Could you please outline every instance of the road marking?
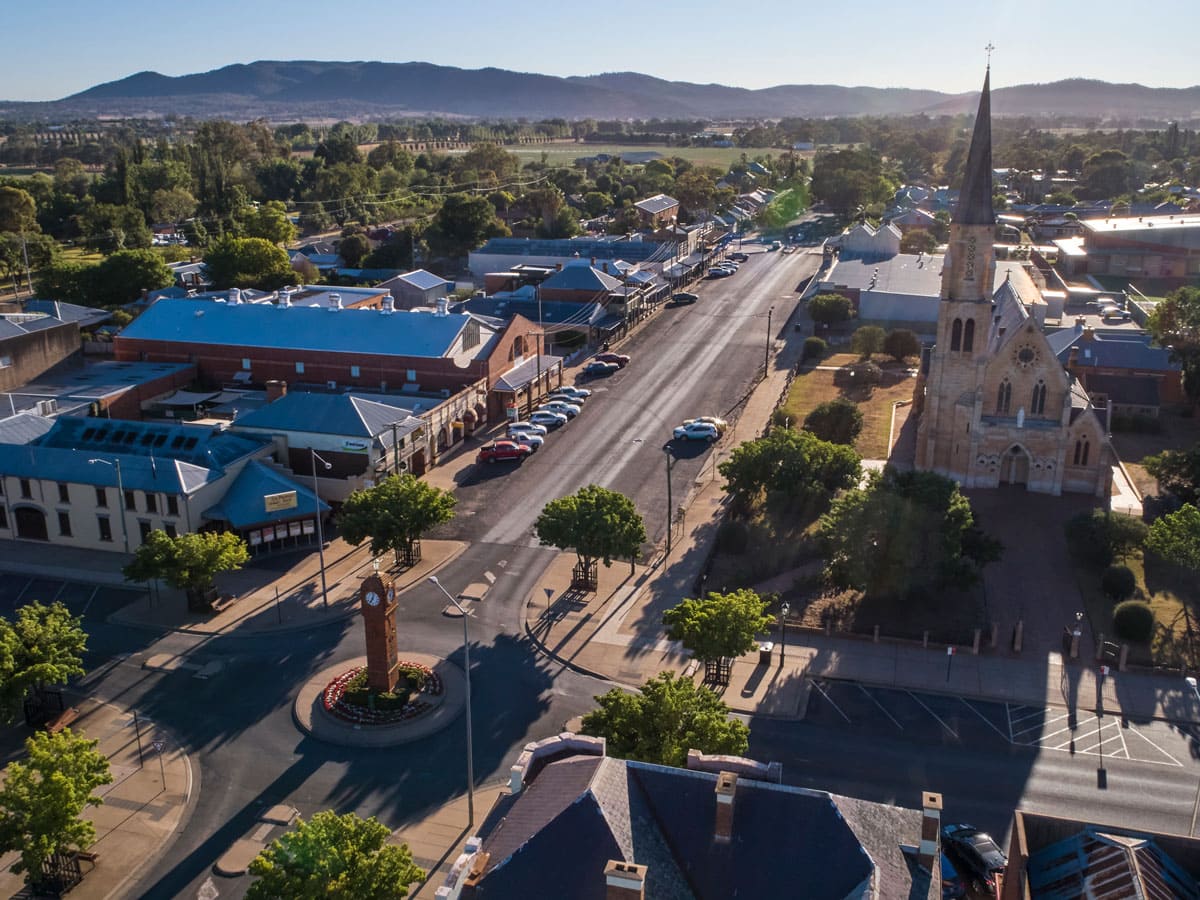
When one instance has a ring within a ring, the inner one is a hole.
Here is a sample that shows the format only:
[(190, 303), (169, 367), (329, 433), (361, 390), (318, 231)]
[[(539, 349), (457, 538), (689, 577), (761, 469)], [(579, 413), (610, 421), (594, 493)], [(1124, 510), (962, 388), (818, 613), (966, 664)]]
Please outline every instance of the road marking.
[(920, 705), (957, 740), (960, 740), (959, 735), (948, 725), (928, 706), (910, 691), (905, 691), (912, 699)]
[(821, 686), (817, 680), (812, 680), (812, 684), (818, 691), (843, 718), (847, 723), (851, 723), (851, 719), (846, 714), (832, 699), (828, 694)]
[(99, 589), (99, 585), (96, 585), (88, 599), (81, 613), (81, 617), (85, 616)]
[(1173, 765), (1177, 767), (1183, 767), (1183, 763), (1171, 754), (1141, 732), (1134, 725), (1129, 725), (1128, 729), (1164, 756), (1168, 762), (1162, 762), (1158, 760), (1141, 760), (1141, 761), (1159, 764), (1166, 764)]
[(1007, 703), (1005, 704), (1006, 716), (1008, 722), (1009, 740), (1010, 744), (1015, 744), (1013, 737), (1012, 724), (1011, 707)]
[(973, 705), (963, 698), (959, 697), (960, 701), (979, 716), (984, 722), (1003, 738), (1005, 738), (1005, 734), (977, 709)]
[(196, 896), (197, 900), (216, 900), (220, 893), (215, 885), (211, 874), (199, 889)]
[(897, 728), (903, 731), (903, 727), (878, 701), (867, 689), (860, 684), (856, 683), (859, 688), (885, 715), (890, 720), (895, 724)]
[(63, 591), (67, 587), (67, 583), (65, 580), (53, 597), (50, 603), (57, 602), (59, 597)]
[[(1012, 717), (1010, 711), (1010, 721), (1015, 724), (1036, 717), (1044, 717), (1046, 710), (1044, 709), (1035, 709), (1030, 712), (1020, 716)], [(1018, 706), (1014, 709), (1029, 709), (1028, 707)]]
[(27, 581), (24, 587), (18, 595), (13, 605), (15, 609), (29, 588), (33, 583), (35, 579), (31, 579)]
[(493, 584), (497, 581), (497, 576), (489, 570), (485, 570), (483, 577), (487, 580), (489, 584)]

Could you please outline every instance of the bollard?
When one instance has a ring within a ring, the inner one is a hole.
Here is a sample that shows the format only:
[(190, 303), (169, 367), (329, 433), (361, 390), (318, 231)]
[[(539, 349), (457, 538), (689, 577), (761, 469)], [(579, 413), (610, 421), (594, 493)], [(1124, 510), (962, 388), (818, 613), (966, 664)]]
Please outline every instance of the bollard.
[(875, 625), (873, 629), (873, 642), (878, 644), (879, 640), (880, 630), (880, 625)]
[(978, 627), (974, 631), (973, 647), (972, 651), (974, 655), (979, 655), (980, 649), (982, 631)]
[(1126, 671), (1128, 652), (1128, 644), (1122, 644), (1121, 646), (1119, 658), (1118, 670), (1122, 672)]
[(929, 644), (929, 631), (925, 630), (923, 633), (923, 648), (927, 649)]
[(1019, 653), (1021, 652), (1023, 641), (1023, 619), (1019, 619), (1014, 629), (1013, 646), (1014, 652)]
[(1104, 649), (1104, 640), (1105, 636), (1103, 633), (1099, 633), (1097, 638), (1096, 651), (1096, 661), (1103, 661)]
[(998, 624), (993, 622), (991, 626), (989, 643), (990, 649), (995, 650), (998, 644)]
[(1069, 656), (1071, 660), (1079, 659), (1081, 635), (1081, 629), (1077, 626), (1071, 633)]

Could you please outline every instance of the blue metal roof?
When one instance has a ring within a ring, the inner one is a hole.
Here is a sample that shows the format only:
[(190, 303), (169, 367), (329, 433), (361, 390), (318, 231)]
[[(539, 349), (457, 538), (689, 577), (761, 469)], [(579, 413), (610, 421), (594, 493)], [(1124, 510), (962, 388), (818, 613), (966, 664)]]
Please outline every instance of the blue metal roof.
[(523, 255), (527, 256), (570, 257), (574, 256), (603, 259), (623, 259), (636, 262), (648, 259), (656, 254), (661, 248), (653, 241), (619, 241), (599, 239), (543, 239), (493, 238), (473, 253), (510, 256)]
[(121, 484), (124, 489), (180, 494), (187, 494), (223, 476), (223, 470), (215, 467), (210, 468), (172, 459), (106, 452), (94, 454), (69, 448), (44, 447), (32, 444), (0, 444), (0, 474), (14, 477), (40, 479), (107, 487), (117, 487), (117, 478), (114, 466), (100, 463), (89, 463), (89, 459), (102, 459), (108, 462), (121, 461)]
[[(202, 513), (204, 519), (226, 522), (236, 530), (313, 515), (316, 510), (325, 513), (331, 508), (318, 498), (306, 487), (256, 460), (251, 460), (243, 468), (218, 504)], [(297, 497), (297, 507), (285, 510), (266, 512), (264, 498), (268, 494), (282, 493), (295, 490)]]
[(1047, 340), (1056, 355), (1064, 364), (1068, 361), (1072, 347), (1080, 349), (1077, 362), (1081, 366), (1100, 368), (1112, 368), (1166, 372), (1180, 370), (1180, 363), (1171, 359), (1171, 352), (1164, 347), (1153, 346), (1151, 335), (1134, 332), (1094, 333), (1090, 339), (1085, 339), (1084, 329), (1063, 329), (1048, 335)]
[(120, 455), (155, 459), (159, 462), (174, 459), (202, 467), (221, 468), (261, 449), (269, 440), (255, 436), (236, 434), (196, 425), (181, 425), (87, 417), (64, 417), (56, 419), (53, 426), (37, 443), (39, 447), (65, 449), (95, 455)]
[(595, 293), (611, 291), (623, 286), (620, 280), (600, 271), (581, 261), (580, 263), (567, 265), (544, 281), (540, 287), (549, 290), (571, 290)]
[(321, 307), (218, 303), (192, 300), (160, 300), (123, 330), (120, 338), (320, 352), (345, 352), (407, 357), (445, 357), (470, 317), (464, 314), (435, 315), (428, 313), (399, 311), (389, 314), (363, 309), (346, 309), (335, 311)]
[(421, 425), (421, 420), (412, 416), (418, 403), (412, 398), (392, 397), (385, 395), (326, 394), (298, 392), (290, 392), (284, 396), (236, 419), (235, 427), (323, 434), (363, 438), (386, 437), (385, 444), (391, 446), (393, 423), (398, 423), (398, 436), (406, 435)]

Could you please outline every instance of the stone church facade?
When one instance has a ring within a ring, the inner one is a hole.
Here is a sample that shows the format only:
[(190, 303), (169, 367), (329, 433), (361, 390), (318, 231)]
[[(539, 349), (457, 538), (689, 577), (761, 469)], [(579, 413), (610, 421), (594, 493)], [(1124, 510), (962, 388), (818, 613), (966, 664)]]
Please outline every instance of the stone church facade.
[(1096, 410), (1084, 389), (1062, 367), (1014, 285), (1008, 279), (994, 290), (995, 269), (990, 122), (990, 73), (985, 80), (958, 205), (952, 218), (949, 245), (943, 270), (936, 345), (923, 363), (914, 397), (914, 409), (919, 415), (915, 467), (949, 476), (969, 488), (1023, 485), (1027, 490), (1057, 495), (1066, 491), (1108, 496), (1114, 455), (1107, 439), (1103, 410)]

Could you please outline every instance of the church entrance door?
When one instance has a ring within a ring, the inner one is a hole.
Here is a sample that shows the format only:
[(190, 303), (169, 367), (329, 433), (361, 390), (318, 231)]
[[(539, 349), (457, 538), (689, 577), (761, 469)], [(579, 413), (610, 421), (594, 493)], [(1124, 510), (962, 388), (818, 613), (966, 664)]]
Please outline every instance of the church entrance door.
[(1026, 450), (1018, 445), (1013, 445), (1005, 456), (1004, 471), (1004, 483), (1018, 485), (1026, 485), (1028, 481), (1030, 464), (1030, 459)]

